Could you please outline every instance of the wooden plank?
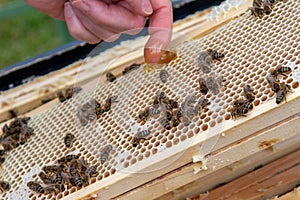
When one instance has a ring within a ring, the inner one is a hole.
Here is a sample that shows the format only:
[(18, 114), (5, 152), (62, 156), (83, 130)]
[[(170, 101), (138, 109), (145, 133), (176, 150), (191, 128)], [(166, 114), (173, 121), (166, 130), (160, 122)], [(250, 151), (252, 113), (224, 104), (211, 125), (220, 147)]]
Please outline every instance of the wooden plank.
[[(276, 195), (279, 195), (290, 190), (300, 183), (300, 160), (298, 159), (300, 155), (300, 149), (275, 161), (263, 167), (232, 181), (225, 185), (213, 190), (206, 193), (205, 198), (201, 198), (206, 200), (229, 199), (263, 199), (270, 198)], [(190, 199), (198, 199), (194, 197)]]
[[(199, 164), (189, 164), (165, 175), (118, 197), (118, 199), (136, 199), (141, 196), (163, 199), (181, 199), (187, 196), (190, 196), (190, 193), (209, 190), (219, 184), (230, 180), (244, 173), (246, 173), (249, 168), (253, 168), (258, 165), (266, 163), (294, 150), (299, 148), (299, 135), (295, 132), (300, 126), (300, 120), (299, 115), (295, 115), (293, 118), (281, 123), (274, 127), (261, 132), (257, 135), (242, 142), (238, 140), (236, 143), (224, 148), (219, 152), (208, 157), (207, 164), (209, 168), (208, 170), (195, 175), (193, 168)], [(258, 147), (261, 141), (266, 141), (274, 136), (281, 141), (274, 146), (275, 151), (266, 150), (262, 150)], [(167, 194), (164, 197), (163, 194)]]

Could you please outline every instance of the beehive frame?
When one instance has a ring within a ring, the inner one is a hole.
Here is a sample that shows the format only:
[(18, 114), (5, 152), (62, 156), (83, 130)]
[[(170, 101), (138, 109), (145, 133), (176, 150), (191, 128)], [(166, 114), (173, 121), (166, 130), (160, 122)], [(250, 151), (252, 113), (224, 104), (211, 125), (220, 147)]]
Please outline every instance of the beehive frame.
[[(191, 162), (191, 157), (199, 151), (199, 145), (203, 143), (214, 142), (220, 137), (220, 130), (227, 137), (206, 152), (201, 151), (204, 155), (225, 146), (265, 127), (299, 112), (299, 98), (298, 82), (293, 78), (293, 74), (282, 80), (293, 86), (294, 93), (288, 96), (288, 103), (279, 106), (274, 103), (274, 95), (268, 86), (265, 77), (268, 70), (281, 64), (286, 65), (290, 62), (299, 65), (299, 39), (296, 34), (299, 29), (299, 6), (297, 1), (290, 1), (286, 3), (278, 3), (271, 15), (259, 20), (247, 13), (214, 32), (198, 40), (191, 41), (181, 44), (177, 49), (178, 58), (170, 63), (167, 68), (171, 76), (170, 80), (164, 85), (159, 82), (157, 71), (145, 74), (142, 68), (118, 79), (116, 83), (106, 83), (97, 85), (95, 92), (85, 92), (62, 104), (58, 104), (52, 107), (47, 111), (33, 118), (29, 124), (34, 127), (36, 136), (28, 143), (15, 150), (8, 156), (1, 173), (2, 177), (13, 180), (13, 176), (18, 174), (19, 178), (12, 182), (12, 188), (17, 191), (18, 186), (22, 194), (28, 194), (26, 187), (21, 188), (19, 182), (25, 183), (32, 179), (33, 172), (37, 173), (43, 165), (54, 162), (54, 157), (59, 157), (73, 151), (79, 151), (93, 164), (98, 164), (99, 150), (109, 142), (116, 148), (108, 162), (99, 167), (100, 175), (93, 180), (94, 184), (77, 191), (74, 187), (56, 197), (81, 198), (90, 193), (97, 192), (101, 198), (111, 198), (179, 167)], [(164, 90), (168, 96), (177, 99), (180, 103), (190, 93), (194, 93), (198, 98), (202, 96), (199, 91), (197, 82), (199, 75), (196, 65), (196, 59), (199, 52), (208, 48), (216, 48), (227, 56), (221, 63), (215, 63), (213, 70), (227, 77), (227, 86), (216, 96), (208, 93), (207, 97), (213, 105), (187, 128), (182, 125), (169, 131), (164, 130), (156, 120), (149, 121), (144, 127), (148, 126), (152, 133), (151, 137), (135, 150), (130, 144), (132, 136), (138, 129), (143, 127), (134, 120), (138, 111), (150, 104), (153, 97), (157, 92)], [(74, 113), (78, 105), (93, 97), (100, 101), (107, 96), (106, 91), (119, 95), (120, 102), (113, 107), (111, 112), (103, 116), (104, 122), (100, 119), (99, 123), (91, 123), (86, 127), (81, 127)], [(230, 106), (234, 99), (240, 96), (242, 85), (246, 83), (250, 84), (258, 93), (255, 103), (256, 107), (247, 117), (232, 121), (229, 116)], [(63, 147), (62, 136), (69, 131), (73, 132), (78, 139), (70, 151)], [(36, 154), (37, 150), (44, 153), (50, 144), (57, 149), (55, 153), (44, 155)], [(44, 196), (31, 194), (28, 196), (32, 199), (41, 198), (57, 199), (52, 195)], [(143, 179), (132, 180), (131, 172), (141, 172)], [(278, 117), (267, 120), (269, 112), (278, 113)], [(118, 185), (129, 181), (131, 185), (125, 185), (122, 191)], [(102, 135), (94, 135), (98, 132), (97, 128), (103, 128)], [(263, 35), (259, 39), (249, 32)], [(239, 127), (239, 131), (235, 131), (233, 127)], [(50, 136), (44, 137), (49, 133), (56, 133)], [(24, 164), (17, 168), (19, 162)], [(123, 93), (129, 89), (131, 93)], [(24, 157), (23, 152), (29, 152)], [(253, 45), (248, 46), (251, 40)], [(263, 26), (268, 28), (260, 30)], [(285, 44), (279, 42), (285, 40)], [(6, 198), (13, 194), (7, 194)], [(292, 70), (297, 71), (298, 67)], [(280, 48), (275, 46), (280, 44)], [(249, 129), (253, 125), (257, 126)]]

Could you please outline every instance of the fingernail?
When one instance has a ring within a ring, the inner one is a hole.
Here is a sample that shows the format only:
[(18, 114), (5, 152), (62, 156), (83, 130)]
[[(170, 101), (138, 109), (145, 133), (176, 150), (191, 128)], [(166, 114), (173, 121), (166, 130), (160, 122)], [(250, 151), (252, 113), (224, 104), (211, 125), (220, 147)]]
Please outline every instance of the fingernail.
[(70, 18), (73, 17), (74, 14), (70, 4), (71, 3), (67, 2), (64, 4), (65, 8), (65, 14), (64, 12), (65, 16), (66, 17)]
[(146, 64), (147, 63), (157, 63), (159, 62), (164, 50), (165, 46), (164, 44), (161, 40), (157, 39), (152, 39), (145, 45), (147, 46), (144, 50), (144, 55)]
[(70, 2), (72, 3), (72, 5), (77, 8), (85, 12), (88, 12), (89, 11), (89, 7), (84, 0), (74, 0)]
[(145, 48), (144, 50), (144, 54), (145, 62), (148, 63), (158, 63), (160, 60), (160, 58), (163, 52), (161, 50), (150, 48)]
[(150, 2), (148, 1), (150, 0), (142, 0), (142, 8), (143, 12), (147, 15), (151, 15), (153, 12), (152, 6)]

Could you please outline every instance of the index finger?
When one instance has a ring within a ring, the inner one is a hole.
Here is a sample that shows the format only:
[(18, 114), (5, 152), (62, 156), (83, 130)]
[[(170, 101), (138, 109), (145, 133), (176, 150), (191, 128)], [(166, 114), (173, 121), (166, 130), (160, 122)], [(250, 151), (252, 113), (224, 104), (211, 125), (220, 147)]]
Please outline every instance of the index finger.
[(172, 26), (173, 18), (172, 5), (170, 0), (151, 0), (151, 2), (153, 10), (153, 14), (149, 16), (149, 30), (150, 37), (145, 46), (144, 51), (145, 62), (150, 63), (156, 63), (159, 61), (162, 54), (165, 49), (169, 43), (171, 39), (172, 31)]

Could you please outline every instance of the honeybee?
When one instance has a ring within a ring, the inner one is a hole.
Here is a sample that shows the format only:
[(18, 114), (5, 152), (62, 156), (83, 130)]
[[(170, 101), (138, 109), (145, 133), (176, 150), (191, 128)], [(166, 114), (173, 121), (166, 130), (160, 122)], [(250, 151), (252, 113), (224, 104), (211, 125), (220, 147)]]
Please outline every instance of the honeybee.
[(56, 94), (60, 102), (64, 102), (66, 99), (64, 95), (62, 90), (58, 89), (56, 92)]
[(245, 97), (249, 102), (253, 102), (255, 100), (255, 96), (253, 90), (250, 85), (246, 85), (248, 84), (244, 85), (243, 90), (243, 92)]
[(63, 178), (62, 173), (64, 172), (59, 172), (57, 173), (56, 173), (54, 182), (57, 184), (61, 185), (63, 181)]
[(133, 70), (137, 69), (142, 65), (138, 64), (135, 64), (135, 63), (131, 65), (130, 66), (125, 68), (122, 73), (124, 75)]
[[(89, 179), (91, 178), (89, 175), (84, 172), (82, 172), (80, 173), (83, 183), (84, 184), (89, 183)], [(96, 174), (92, 176), (98, 176)]]
[(8, 151), (12, 150), (12, 149), (17, 147), (19, 145), (17, 141), (10, 136), (4, 136), (0, 137), (0, 144), (1, 144), (4, 151)]
[(274, 69), (273, 67), (270, 71), (270, 73), (276, 80), (278, 76), (279, 75), (287, 76), (286, 73), (288, 73), (292, 71), (293, 70), (289, 67), (279, 66)]
[(107, 81), (112, 82), (116, 80), (116, 77), (109, 71), (107, 72), (106, 73), (106, 77)]
[(0, 156), (4, 156), (5, 155), (5, 151), (2, 149), (0, 149)]
[(97, 105), (98, 107), (98, 102), (94, 99), (91, 100), (84, 104), (80, 107), (79, 108), (77, 112), (77, 116), (82, 126), (86, 126), (88, 122), (88, 121), (92, 121), (97, 118), (96, 112), (95, 110)]
[(137, 147), (140, 143), (141, 140), (146, 140), (149, 135), (150, 135), (151, 131), (147, 130), (145, 130), (138, 132), (133, 138), (131, 144), (132, 142), (133, 147)]
[(206, 108), (209, 104), (210, 106), (210, 103), (208, 99), (204, 97), (201, 97), (197, 103), (199, 105), (203, 108)]
[(97, 166), (95, 165), (94, 165), (90, 166), (90, 167), (85, 170), (87, 171), (85, 171), (87, 175), (91, 178), (92, 177), (94, 177), (98, 175), (97, 168)]
[(157, 94), (157, 98), (156, 96), (158, 102), (159, 102), (160, 105), (162, 101), (164, 101), (168, 100), (168, 98), (165, 93), (166, 92), (161, 91), (163, 92), (159, 92), (161, 93)]
[(207, 109), (207, 106), (211, 104), (210, 103), (209, 100), (204, 97), (201, 97), (198, 101), (195, 107), (195, 110), (197, 115), (202, 112), (203, 109)]
[(0, 157), (0, 166), (4, 163), (5, 159), (4, 157)]
[(152, 117), (160, 114), (160, 110), (156, 108), (152, 107), (154, 108), (149, 108), (148, 113), (148, 115)]
[[(58, 158), (58, 163), (62, 165), (63, 167), (63, 163), (64, 164), (68, 162), (72, 162), (70, 161), (79, 159), (79, 156), (74, 154), (70, 154), (66, 156), (59, 159)], [(60, 167), (59, 165), (58, 167)]]
[(218, 94), (219, 92), (219, 87), (214, 77), (213, 76), (209, 76), (206, 81), (206, 84), (209, 90), (211, 90), (214, 95)]
[(169, 106), (167, 106), (169, 105), (163, 102), (161, 105), (162, 109), (163, 112), (166, 117), (167, 120), (170, 121), (172, 117), (172, 112)]
[(176, 115), (178, 111), (176, 110), (175, 109), (173, 116), (171, 120), (172, 124), (173, 127), (177, 127), (180, 123), (181, 121), (181, 117), (177, 117), (177, 115)]
[(180, 119), (181, 118), (183, 114), (183, 110), (182, 107), (180, 107), (176, 110), (174, 110), (175, 115), (173, 115), (177, 117), (176, 118)]
[(193, 107), (187, 107), (185, 111), (185, 117), (190, 118), (188, 119), (192, 119), (192, 118), (196, 116), (194, 115), (198, 115), (198, 110), (200, 109), (196, 109)]
[(153, 101), (153, 108), (158, 109), (160, 104), (160, 103), (157, 97), (155, 97)]
[(75, 182), (71, 185), (75, 184), (75, 186), (83, 187), (82, 186), (84, 185), (84, 181), (81, 176), (79, 172), (76, 171), (72, 173), (71, 172), (72, 178), (74, 181)]
[(232, 120), (233, 118), (234, 120), (238, 117), (243, 116), (245, 117), (248, 112), (248, 109), (243, 107), (244, 106), (238, 106), (234, 105), (231, 111)]
[(44, 189), (39, 183), (32, 181), (31, 181), (27, 183), (27, 187), (31, 190), (35, 192), (40, 194), (44, 194), (45, 193)]
[(224, 76), (219, 76), (216, 78), (216, 82), (219, 88), (222, 88), (224, 86), (224, 82), (227, 81), (222, 77)]
[(104, 147), (101, 152), (100, 159), (101, 164), (104, 164), (106, 160), (107, 160), (109, 156), (111, 151), (112, 151), (113, 148), (112, 145), (108, 145)]
[(77, 87), (69, 86), (71, 87), (67, 87), (65, 90), (65, 98), (68, 99), (72, 98), (73, 94), (79, 93), (82, 89), (81, 87)]
[[(272, 3), (268, 0), (264, 0), (263, 3), (263, 8), (265, 12), (265, 14), (269, 15), (272, 11), (272, 7), (273, 7)], [(274, 3), (273, 0), (272, 2)]]
[(48, 184), (53, 184), (54, 182), (54, 181), (51, 177), (47, 175), (43, 172), (40, 172), (38, 175), (43, 182), (45, 184), (50, 185)]
[(69, 172), (73, 173), (72, 172), (79, 169), (80, 165), (79, 166), (79, 161), (74, 159), (74, 160), (71, 161), (68, 166)]
[(263, 4), (261, 3), (263, 3), (262, 0), (254, 0), (253, 3), (253, 7), (262, 7)]
[(104, 112), (104, 111), (101, 106), (101, 104), (97, 101), (95, 101), (95, 109), (97, 118), (99, 118)]
[(292, 91), (291, 86), (283, 83), (280, 86), (280, 88), (278, 92), (276, 94), (276, 103), (279, 104), (280, 104), (284, 99), (286, 103), (286, 97), (287, 93), (292, 93)]
[(57, 165), (51, 165), (47, 166), (43, 166), (42, 170), (46, 173), (48, 174), (51, 173), (49, 174), (53, 173), (57, 173), (60, 169), (61, 168)]
[(178, 108), (179, 105), (178, 102), (172, 99), (169, 100), (169, 105), (170, 105), (172, 109)]
[(277, 79), (275, 79), (275, 77), (273, 75), (269, 74), (268, 73), (267, 80), (272, 90), (276, 93), (280, 90), (280, 85)]
[(211, 56), (213, 60), (215, 60), (222, 61), (220, 59), (224, 58), (226, 56), (222, 53), (220, 53), (217, 51), (212, 49), (208, 49), (207, 51), (210, 56)]
[(108, 112), (111, 108), (112, 103), (117, 103), (118, 101), (117, 100), (118, 96), (114, 95), (115, 96), (111, 96), (107, 98), (106, 102), (103, 107), (103, 111), (106, 112)]
[(63, 184), (59, 185), (60, 184), (55, 184), (55, 187), (61, 192), (63, 192), (65, 190), (65, 186)]
[(72, 162), (70, 161), (79, 159), (79, 156), (75, 154), (71, 154), (67, 155), (67, 156), (62, 158), (62, 161), (65, 157), (65, 162)]
[(211, 71), (212, 61), (213, 61), (212, 57), (209, 53), (208, 51), (204, 51), (200, 52), (200, 54), (198, 58), (198, 66), (200, 70), (204, 73), (209, 73)]
[(2, 128), (3, 135), (7, 136), (10, 132), (10, 127), (6, 124), (4, 124), (4, 126)]
[(78, 118), (82, 126), (86, 126), (88, 123), (88, 119), (84, 116), (84, 112), (82, 110), (78, 110), (77, 115)]
[(17, 117), (17, 113), (12, 109), (13, 110), (9, 110), (9, 114), (11, 115), (11, 118), (16, 118)]
[(191, 124), (191, 120), (186, 116), (184, 115), (182, 118), (182, 122), (184, 126), (189, 126)]
[(149, 108), (145, 108), (147, 109), (141, 111), (138, 113), (138, 117), (141, 121), (146, 122), (149, 118), (150, 117), (149, 114)]
[(10, 184), (8, 182), (4, 181), (0, 181), (0, 192), (3, 193), (10, 190), (11, 188)]
[(192, 107), (197, 101), (197, 98), (193, 95), (188, 95), (185, 99), (182, 105), (182, 108), (184, 108), (188, 106), (188, 107)]
[(208, 92), (208, 88), (206, 84), (206, 82), (204, 78), (199, 78), (200, 92), (204, 95), (206, 95)]
[(166, 70), (162, 69), (159, 74), (160, 80), (161, 78), (162, 83), (166, 83), (168, 79), (169, 75), (169, 74)]
[(53, 184), (52, 185), (48, 185), (44, 187), (44, 194), (50, 194), (52, 193), (57, 194), (61, 191), (63, 191), (59, 189), (61, 189), (61, 186)]
[(255, 16), (256, 17), (262, 18), (264, 16), (265, 10), (263, 8), (256, 6), (254, 6), (250, 8), (251, 12), (251, 14)]
[(69, 133), (67, 133), (64, 138), (64, 143), (67, 148), (73, 147), (72, 146), (75, 139), (75, 136)]
[(165, 128), (168, 130), (172, 129), (171, 128), (171, 126), (169, 120), (165, 117), (163, 117), (159, 119), (160, 124)]
[(253, 104), (247, 100), (242, 99), (238, 99), (240, 100), (236, 100), (234, 103), (234, 106), (239, 107), (245, 108), (249, 110), (253, 109)]
[(84, 159), (85, 158), (79, 158), (78, 161), (78, 167), (81, 171), (85, 171), (87, 169), (88, 165)]

